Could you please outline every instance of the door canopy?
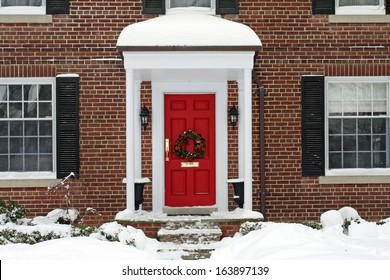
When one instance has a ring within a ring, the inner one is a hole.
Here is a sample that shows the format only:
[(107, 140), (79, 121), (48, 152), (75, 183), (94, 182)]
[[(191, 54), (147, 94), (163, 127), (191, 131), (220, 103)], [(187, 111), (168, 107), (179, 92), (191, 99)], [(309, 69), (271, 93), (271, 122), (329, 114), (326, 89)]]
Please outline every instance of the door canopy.
[(202, 50), (227, 51), (256, 51), (262, 48), (262, 43), (254, 31), (246, 25), (238, 23), (215, 16), (202, 14), (190, 13), (171, 14), (162, 16), (127, 26), (121, 33), (117, 42), (117, 47), (119, 51), (149, 51), (153, 50), (158, 51)]

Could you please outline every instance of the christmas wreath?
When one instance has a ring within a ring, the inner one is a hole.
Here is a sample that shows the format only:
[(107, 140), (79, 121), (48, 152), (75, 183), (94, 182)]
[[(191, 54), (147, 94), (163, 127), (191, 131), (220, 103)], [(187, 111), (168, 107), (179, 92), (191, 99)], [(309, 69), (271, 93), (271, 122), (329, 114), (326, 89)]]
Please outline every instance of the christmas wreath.
[[(204, 157), (205, 153), (205, 140), (200, 134), (189, 129), (180, 134), (174, 144), (173, 151), (174, 154), (179, 157), (183, 159), (186, 159), (190, 161), (197, 158), (199, 159)], [(194, 144), (194, 148), (193, 152), (188, 151), (187, 148), (188, 143), (189, 145), (189, 140), (192, 140)]]

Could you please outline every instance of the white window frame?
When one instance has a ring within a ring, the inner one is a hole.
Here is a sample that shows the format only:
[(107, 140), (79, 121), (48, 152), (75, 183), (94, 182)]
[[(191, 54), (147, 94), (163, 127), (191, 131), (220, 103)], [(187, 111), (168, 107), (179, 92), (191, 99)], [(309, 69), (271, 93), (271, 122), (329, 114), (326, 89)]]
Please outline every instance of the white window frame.
[(211, 6), (210, 8), (194, 7), (173, 8), (171, 8), (171, 0), (166, 0), (166, 14), (179, 13), (189, 13), (187, 12), (195, 13), (208, 14), (215, 15), (216, 11), (216, 0), (210, 0), (211, 2)]
[(56, 170), (56, 148), (57, 150), (56, 141), (56, 79), (51, 77), (47, 78), (0, 78), (0, 84), (13, 85), (45, 84), (48, 85), (49, 83), (52, 87), (52, 148), (53, 162), (52, 171), (21, 172), (0, 172), (0, 180), (12, 180), (41, 179), (57, 179)]
[(379, 5), (375, 6), (371, 5), (355, 6), (346, 6), (340, 7), (339, 4), (339, 0), (335, 0), (336, 14), (337, 15), (385, 15), (386, 13), (385, 9), (384, 0), (379, 0)]
[[(329, 169), (329, 135), (328, 116), (329, 110), (328, 105), (328, 88), (330, 83), (352, 83), (361, 82), (374, 83), (376, 82), (387, 83), (387, 96), (388, 100), (387, 105), (388, 115), (390, 115), (390, 76), (384, 76), (370, 77), (367, 76), (363, 77), (325, 77), (325, 131), (325, 176), (363, 176), (390, 175), (390, 168), (351, 168)], [(387, 137), (390, 137), (390, 130), (388, 128)], [(390, 149), (389, 145), (386, 149)]]
[(42, 0), (42, 4), (40, 7), (30, 6), (21, 6), (1, 7), (1, 2), (0, 5), (0, 15), (45, 15), (46, 13), (46, 0)]

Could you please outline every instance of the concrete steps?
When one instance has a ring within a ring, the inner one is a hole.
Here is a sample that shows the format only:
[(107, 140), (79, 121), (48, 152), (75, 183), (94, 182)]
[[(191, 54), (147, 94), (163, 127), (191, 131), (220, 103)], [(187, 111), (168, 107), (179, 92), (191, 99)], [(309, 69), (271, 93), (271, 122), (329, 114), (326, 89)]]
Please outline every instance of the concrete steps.
[(158, 239), (161, 243), (161, 247), (158, 252), (167, 259), (184, 259), (191, 260), (206, 259), (210, 257), (211, 253), (214, 249), (216, 243), (220, 241), (222, 235), (222, 231), (218, 226), (211, 222), (199, 221), (185, 221), (173, 222), (169, 222), (157, 232)]

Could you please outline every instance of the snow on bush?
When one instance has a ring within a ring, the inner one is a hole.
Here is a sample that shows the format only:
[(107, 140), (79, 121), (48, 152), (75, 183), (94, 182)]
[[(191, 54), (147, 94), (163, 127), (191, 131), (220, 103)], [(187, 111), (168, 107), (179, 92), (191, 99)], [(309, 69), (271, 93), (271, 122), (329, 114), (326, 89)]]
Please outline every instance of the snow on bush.
[(35, 217), (32, 221), (33, 224), (51, 224), (55, 223), (62, 224), (73, 224), (76, 219), (77, 219), (79, 215), (79, 211), (73, 208), (68, 208), (70, 209), (55, 209), (48, 213), (47, 216), (39, 216)]
[(118, 241), (124, 244), (129, 245), (135, 246), (139, 249), (143, 249), (145, 246), (147, 237), (145, 235), (141, 230), (134, 228), (130, 226), (125, 227), (121, 225), (116, 222), (111, 222), (104, 224), (98, 228), (97, 232), (91, 234), (90, 236), (96, 238), (100, 240), (109, 241)]
[(354, 208), (346, 206), (338, 210), (343, 220), (353, 221), (357, 220), (361, 220), (361, 218), (358, 213)]
[(331, 227), (337, 225), (341, 225), (345, 222), (344, 221), (339, 211), (335, 210), (329, 210), (321, 214), (320, 221), (324, 228), (329, 227)]
[(240, 227), (239, 232), (243, 235), (245, 235), (252, 231), (261, 229), (262, 225), (262, 223), (260, 222), (244, 222)]

